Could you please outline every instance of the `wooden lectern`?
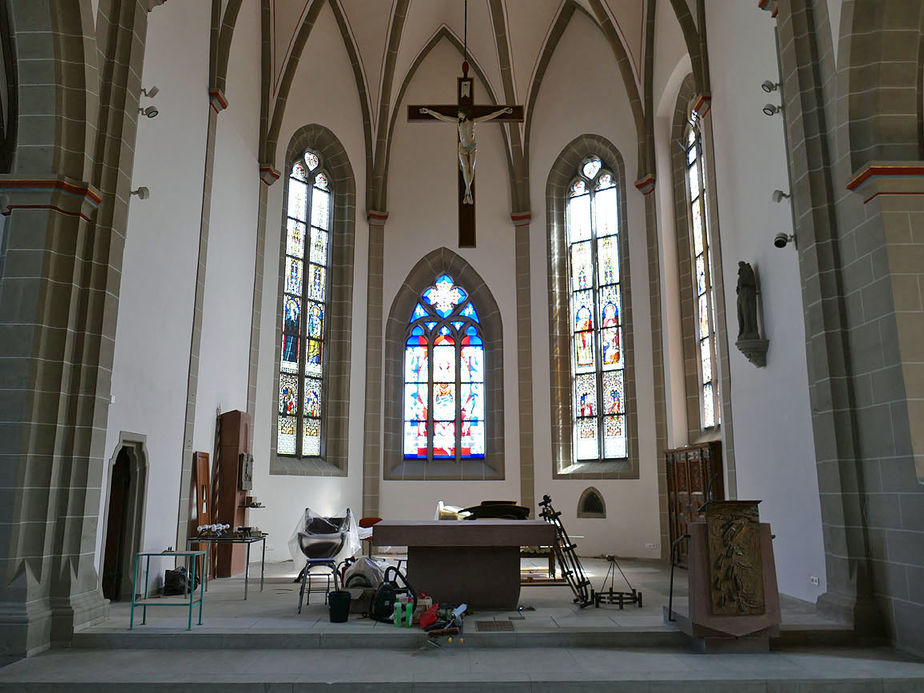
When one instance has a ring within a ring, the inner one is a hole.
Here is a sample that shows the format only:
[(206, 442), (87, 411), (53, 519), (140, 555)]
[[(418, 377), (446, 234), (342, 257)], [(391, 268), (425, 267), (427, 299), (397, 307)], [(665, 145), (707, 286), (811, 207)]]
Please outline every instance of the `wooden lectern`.
[[(218, 421), (219, 426), (216, 465), (216, 478), (213, 500), (217, 522), (229, 524), (231, 533), (239, 526), (249, 526), (245, 504), (247, 492), (242, 489), (240, 473), (241, 465), (241, 455), (251, 453), (251, 417), (238, 409), (220, 415)], [(246, 546), (242, 544), (220, 544), (215, 547), (216, 556), (215, 577), (227, 577), (244, 573)]]

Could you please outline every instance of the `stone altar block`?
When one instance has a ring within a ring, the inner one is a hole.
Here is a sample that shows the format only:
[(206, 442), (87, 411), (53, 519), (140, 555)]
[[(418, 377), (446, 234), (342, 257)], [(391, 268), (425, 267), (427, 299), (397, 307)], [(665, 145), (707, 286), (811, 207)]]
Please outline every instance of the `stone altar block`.
[(373, 545), (408, 546), (407, 577), (414, 589), (425, 593), (442, 603), (467, 603), (476, 608), (504, 610), (517, 610), (520, 590), (520, 546), (550, 545), (555, 543), (555, 527), (541, 520), (515, 520), (484, 519), (473, 521), (382, 521), (373, 526)]

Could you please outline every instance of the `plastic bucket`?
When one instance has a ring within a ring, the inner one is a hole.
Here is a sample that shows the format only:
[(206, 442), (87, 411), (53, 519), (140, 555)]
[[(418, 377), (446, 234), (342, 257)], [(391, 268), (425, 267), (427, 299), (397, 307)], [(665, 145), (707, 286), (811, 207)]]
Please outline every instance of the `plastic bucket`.
[(351, 592), (343, 590), (329, 592), (328, 599), (330, 614), (330, 622), (335, 623), (340, 623), (348, 621), (351, 602)]

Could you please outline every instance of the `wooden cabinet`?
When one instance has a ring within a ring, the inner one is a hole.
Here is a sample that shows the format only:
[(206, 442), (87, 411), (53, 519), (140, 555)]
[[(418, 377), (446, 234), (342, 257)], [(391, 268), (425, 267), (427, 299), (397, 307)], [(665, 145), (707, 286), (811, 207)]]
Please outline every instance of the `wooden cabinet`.
[[(688, 523), (696, 521), (700, 521), (704, 519), (699, 510), (707, 500), (724, 500), (724, 482), (720, 440), (665, 451), (666, 463), (669, 531), (671, 543), (688, 532)], [(675, 566), (687, 567), (688, 547), (689, 541), (679, 542), (675, 552)]]
[[(252, 452), (251, 417), (238, 409), (220, 415), (218, 419), (218, 437), (215, 462), (216, 472), (213, 500), (217, 522), (231, 524), (230, 531), (234, 531), (238, 526), (248, 526), (247, 508), (244, 506), (247, 493), (242, 488), (240, 468), (242, 454)], [(245, 569), (245, 555), (246, 547), (242, 544), (220, 544), (215, 547), (217, 556), (214, 574), (218, 577), (227, 577), (243, 573)]]

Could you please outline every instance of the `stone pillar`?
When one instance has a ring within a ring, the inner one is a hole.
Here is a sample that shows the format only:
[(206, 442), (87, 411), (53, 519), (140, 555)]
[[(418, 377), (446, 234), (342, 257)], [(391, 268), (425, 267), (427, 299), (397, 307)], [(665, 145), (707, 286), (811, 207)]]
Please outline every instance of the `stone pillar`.
[(534, 430), (531, 333), (532, 327), (531, 301), (530, 242), (530, 211), (510, 214), (515, 230), (515, 263), (517, 318), (517, 367), (520, 470), (520, 502), (534, 514), (536, 498), (533, 448), (534, 444)]
[(203, 314), (202, 309), (205, 291), (211, 206), (215, 153), (215, 143), (218, 114), (227, 108), (228, 101), (219, 89), (210, 89), (209, 94), (209, 107), (200, 223), (199, 244), (188, 371), (180, 486), (176, 546), (179, 551), (185, 549), (190, 526), (190, 499), (192, 480), (192, 442), (194, 433)]
[(384, 338), (383, 323), (384, 229), (388, 216), (387, 212), (368, 210), (369, 231), (367, 283), (366, 360), (366, 390), (364, 415), (362, 504), (363, 516), (378, 516), (380, 509), (380, 482), (381, 478), (383, 421), (382, 416), (383, 370), (383, 342)]

